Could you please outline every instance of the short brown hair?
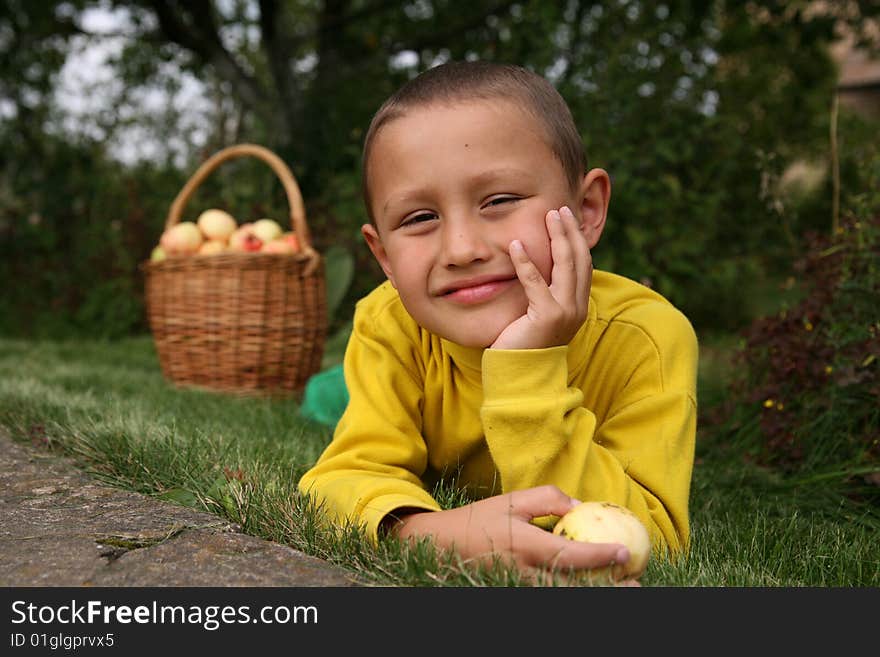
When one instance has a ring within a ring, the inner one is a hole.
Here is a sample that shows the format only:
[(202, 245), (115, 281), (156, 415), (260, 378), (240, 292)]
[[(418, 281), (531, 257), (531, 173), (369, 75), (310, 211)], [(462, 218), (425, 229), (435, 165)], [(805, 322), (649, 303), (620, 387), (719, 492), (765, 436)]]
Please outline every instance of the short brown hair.
[(426, 70), (405, 84), (383, 103), (372, 119), (364, 140), (362, 159), (362, 185), (363, 197), (370, 220), (375, 223), (370, 206), (370, 196), (367, 182), (370, 152), (376, 136), (383, 126), (402, 116), (409, 110), (435, 103), (449, 103), (470, 100), (505, 99), (514, 101), (536, 119), (542, 125), (549, 146), (562, 165), (572, 189), (576, 188), (587, 168), (587, 162), (582, 140), (566, 102), (552, 84), (540, 75), (520, 66), (482, 61), (461, 61), (446, 63)]

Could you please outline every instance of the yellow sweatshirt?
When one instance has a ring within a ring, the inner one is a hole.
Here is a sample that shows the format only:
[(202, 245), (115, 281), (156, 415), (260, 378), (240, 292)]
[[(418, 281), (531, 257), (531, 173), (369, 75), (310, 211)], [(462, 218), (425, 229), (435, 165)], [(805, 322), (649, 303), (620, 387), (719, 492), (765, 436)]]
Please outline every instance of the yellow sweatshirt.
[(568, 346), (530, 350), (473, 349), (454, 344), (419, 327), (407, 313), (395, 289), (386, 281), (358, 303), (344, 361), (344, 374), (350, 400), (327, 449), (299, 482), (300, 492), (312, 495), (337, 522), (348, 520), (363, 524), (375, 540), (383, 517), (401, 507), (437, 510), (441, 507), (429, 493), (440, 478), (453, 479), (475, 499), (551, 483), (576, 499), (612, 501), (632, 509), (647, 526), (655, 546), (678, 552), (689, 540), (688, 504), (695, 444), (697, 339), (686, 317), (657, 293), (627, 278), (597, 270), (593, 274), (587, 320)]

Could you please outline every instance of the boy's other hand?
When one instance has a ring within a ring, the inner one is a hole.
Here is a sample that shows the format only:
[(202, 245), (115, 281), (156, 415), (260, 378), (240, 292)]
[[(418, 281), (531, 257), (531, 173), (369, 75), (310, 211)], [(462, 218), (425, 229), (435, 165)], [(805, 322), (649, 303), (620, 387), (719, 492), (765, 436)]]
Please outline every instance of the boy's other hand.
[[(533, 524), (532, 519), (542, 516), (553, 515), (562, 516), (579, 503), (555, 486), (547, 485), (492, 497), (451, 510), (419, 512), (406, 516), (395, 525), (393, 532), (399, 539), (412, 539), (429, 536), (440, 548), (454, 551), (464, 558), (490, 562), (496, 557), (515, 565), (523, 573), (537, 579), (551, 571), (583, 570), (600, 568), (627, 561), (630, 554), (624, 545), (575, 542), (556, 535)], [(638, 585), (637, 581), (629, 580), (619, 584)]]
[(519, 280), (524, 288), (529, 302), (526, 313), (504, 329), (490, 347), (498, 349), (538, 349), (568, 344), (586, 319), (592, 275), (592, 259), (586, 239), (579, 228), (577, 220), (568, 207), (546, 213), (545, 221), (549, 235), (552, 260), (551, 283), (547, 283), (518, 240), (511, 243), (509, 252)]

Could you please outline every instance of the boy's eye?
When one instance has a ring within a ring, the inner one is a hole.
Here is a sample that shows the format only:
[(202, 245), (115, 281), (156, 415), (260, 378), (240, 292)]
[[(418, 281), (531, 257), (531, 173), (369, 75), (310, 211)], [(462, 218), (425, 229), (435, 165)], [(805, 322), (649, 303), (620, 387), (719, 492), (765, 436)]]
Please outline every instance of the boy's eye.
[(401, 227), (423, 223), (434, 219), (438, 216), (434, 213), (422, 212), (404, 218), (400, 224)]
[(490, 207), (518, 201), (521, 197), (506, 195), (489, 198), (484, 207)]

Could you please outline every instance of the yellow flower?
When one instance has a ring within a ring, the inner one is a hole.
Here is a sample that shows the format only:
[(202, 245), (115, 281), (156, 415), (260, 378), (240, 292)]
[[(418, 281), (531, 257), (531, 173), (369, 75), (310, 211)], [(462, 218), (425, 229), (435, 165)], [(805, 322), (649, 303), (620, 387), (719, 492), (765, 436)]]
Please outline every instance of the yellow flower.
[(807, 331), (812, 331), (814, 327), (812, 323), (808, 320), (804, 320), (804, 326)]
[(826, 365), (824, 369), (825, 373), (827, 374), (831, 374), (833, 371), (833, 367), (829, 365)]
[(764, 401), (763, 406), (766, 408), (772, 408), (776, 402), (771, 398)]
[(778, 411), (782, 411), (784, 408), (784, 404), (781, 402), (777, 402), (776, 404), (776, 408)]

